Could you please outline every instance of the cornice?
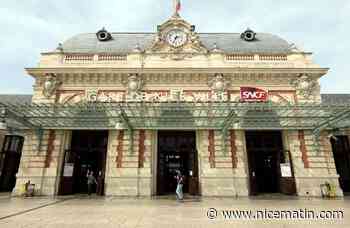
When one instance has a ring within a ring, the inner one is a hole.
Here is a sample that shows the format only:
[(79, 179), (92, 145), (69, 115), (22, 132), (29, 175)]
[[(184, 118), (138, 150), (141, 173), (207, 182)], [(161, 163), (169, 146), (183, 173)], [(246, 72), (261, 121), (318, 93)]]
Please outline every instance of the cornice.
[(78, 73), (82, 74), (97, 73), (158, 73), (174, 73), (178, 74), (185, 73), (203, 73), (208, 74), (223, 73), (221, 74), (230, 73), (269, 73), (306, 74), (315, 74), (321, 76), (326, 75), (330, 68), (253, 68), (231, 67), (219, 68), (215, 67), (211, 68), (147, 68), (143, 69), (137, 68), (121, 68), (99, 67), (90, 68), (82, 67), (59, 67), (57, 68), (25, 68), (26, 72), (33, 77), (40, 76), (47, 73)]

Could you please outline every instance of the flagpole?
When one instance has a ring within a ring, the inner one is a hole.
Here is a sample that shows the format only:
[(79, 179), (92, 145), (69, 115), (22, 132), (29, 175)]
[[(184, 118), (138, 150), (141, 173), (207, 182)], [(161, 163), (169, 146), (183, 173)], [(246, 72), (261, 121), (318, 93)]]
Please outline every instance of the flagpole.
[(180, 4), (181, 6), (180, 0), (173, 0), (173, 11), (174, 9), (173, 17), (179, 17), (180, 15), (179, 16)]

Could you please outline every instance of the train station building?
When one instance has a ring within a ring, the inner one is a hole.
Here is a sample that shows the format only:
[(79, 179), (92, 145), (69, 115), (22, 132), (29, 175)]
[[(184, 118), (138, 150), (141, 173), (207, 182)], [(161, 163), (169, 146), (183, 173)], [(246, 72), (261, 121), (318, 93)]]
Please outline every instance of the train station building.
[(180, 170), (185, 176), (184, 192), (191, 195), (235, 197), (274, 193), (303, 196), (321, 196), (323, 185), (331, 186), (336, 197), (350, 191), (350, 153), (349, 149), (350, 121), (350, 99), (348, 95), (321, 95), (319, 81), (330, 69), (315, 64), (312, 59), (312, 53), (301, 50), (292, 43), (274, 35), (243, 28), (237, 33), (197, 33), (196, 27), (176, 13), (149, 33), (113, 33), (106, 28), (90, 33), (76, 35), (61, 44), (53, 51), (42, 53), (39, 64), (25, 70), (35, 81), (32, 96), (0, 96), (2, 144), (0, 189), (19, 196), (24, 184), (29, 181), (34, 184), (36, 195), (61, 195), (86, 193), (86, 171), (93, 171), (104, 185), (101, 194), (115, 196), (153, 196), (173, 194), (176, 183), (174, 176), (176, 170)]

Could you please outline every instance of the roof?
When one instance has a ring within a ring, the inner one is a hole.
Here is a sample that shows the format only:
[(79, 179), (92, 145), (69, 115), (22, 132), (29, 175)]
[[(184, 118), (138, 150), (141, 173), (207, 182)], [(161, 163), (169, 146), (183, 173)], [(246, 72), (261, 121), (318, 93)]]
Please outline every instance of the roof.
[(32, 100), (32, 95), (28, 95), (10, 94), (0, 94), (0, 103), (21, 104), (30, 104)]
[[(86, 33), (82, 34), (79, 34), (69, 39), (62, 44), (63, 52), (70, 53), (131, 53), (137, 44), (143, 50), (149, 49), (156, 37), (156, 33), (111, 33), (112, 39), (108, 41), (99, 41), (97, 38), (95, 33)], [(241, 38), (241, 34), (237, 33), (200, 33), (198, 34), (203, 45), (210, 51), (216, 44), (218, 48), (227, 53), (249, 53), (286, 54), (291, 52), (291, 45), (285, 40), (275, 35), (264, 33), (257, 33), (255, 41), (246, 41)]]
[(141, 107), (139, 103), (112, 103), (58, 104), (42, 104), (8, 105), (3, 107), (7, 112), (6, 120), (14, 120), (31, 129), (97, 129), (126, 129), (130, 130), (137, 129), (179, 130), (182, 129), (212, 129), (221, 130), (226, 133), (229, 128), (251, 130), (261, 129), (270, 130), (295, 129), (308, 129), (313, 130), (315, 134), (323, 129), (330, 129), (334, 127), (347, 127), (350, 123), (350, 105), (337, 105), (332, 106), (316, 104), (297, 104), (292, 106), (288, 104), (255, 103), (219, 102), (215, 103), (209, 102), (204, 102), (200, 104), (187, 102), (165, 103), (152, 102)]
[(321, 94), (322, 104), (330, 104), (328, 105), (337, 104), (350, 104), (350, 94)]

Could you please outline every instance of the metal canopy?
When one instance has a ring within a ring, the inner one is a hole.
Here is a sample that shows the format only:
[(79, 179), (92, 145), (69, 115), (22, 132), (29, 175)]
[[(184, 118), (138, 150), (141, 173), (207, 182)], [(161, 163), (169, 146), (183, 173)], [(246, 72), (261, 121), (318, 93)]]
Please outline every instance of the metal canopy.
[(219, 129), (225, 131), (229, 129), (264, 129), (271, 130), (294, 129), (308, 129), (317, 132), (323, 129), (349, 127), (350, 109), (350, 105), (318, 105), (314, 104), (294, 105), (280, 105), (268, 103), (255, 103), (213, 102), (203, 103), (175, 102), (163, 103), (129, 102), (127, 103), (85, 103), (65, 105), (61, 104), (0, 104), (0, 117), (4, 119), (21, 123), (24, 129), (112, 129), (126, 129), (130, 130), (137, 129)]

